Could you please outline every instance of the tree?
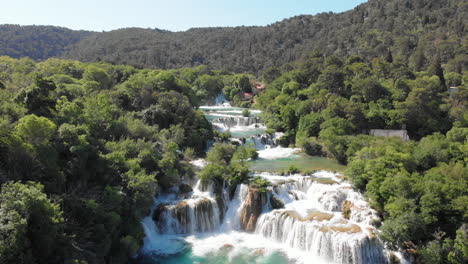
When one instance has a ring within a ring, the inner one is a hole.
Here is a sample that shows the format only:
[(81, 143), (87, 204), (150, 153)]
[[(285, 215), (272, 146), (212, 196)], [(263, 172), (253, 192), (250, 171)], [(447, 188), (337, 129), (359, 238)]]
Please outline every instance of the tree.
[(83, 79), (88, 81), (97, 82), (99, 85), (100, 89), (109, 89), (111, 85), (111, 81), (110, 77), (107, 72), (106, 72), (101, 68), (100, 68), (93, 66), (88, 66), (85, 71), (83, 75)]
[(53, 138), (56, 131), (56, 125), (50, 120), (45, 117), (39, 117), (33, 114), (34, 115), (28, 115), (20, 119), (16, 127), (16, 131), (18, 135), (26, 142), (34, 146), (47, 145), (51, 140)]
[(405, 117), (408, 131), (412, 135), (420, 138), (435, 131), (439, 131), (446, 132), (448, 128), (447, 112), (440, 108), (440, 104), (442, 103), (441, 86), (438, 78), (434, 76), (432, 77), (422, 77), (410, 82), (412, 89), (405, 101), (396, 105), (397, 110)]
[(452, 87), (457, 87), (461, 85), (462, 83), (462, 75), (454, 72), (450, 72), (446, 74), (446, 78), (447, 86)]
[(196, 95), (201, 99), (205, 100), (213, 98), (222, 92), (224, 85), (223, 80), (218, 77), (205, 74), (199, 77), (195, 80), (192, 88), (195, 92)]
[(317, 82), (317, 86), (321, 89), (326, 89), (333, 93), (335, 93), (341, 96), (345, 97), (349, 95), (344, 83), (344, 74), (337, 66), (333, 65), (328, 67), (323, 71), (319, 77)]
[(234, 77), (233, 86), (237, 87), (240, 91), (246, 93), (250, 93), (252, 92), (252, 88), (250, 82), (250, 80), (248, 76), (244, 74), (239, 74), (241, 75), (237, 75)]
[(424, 53), (422, 48), (417, 48), (416, 50), (411, 57), (411, 63), (413, 67), (414, 71), (418, 72), (422, 70), (426, 62), (426, 57), (425, 59)]
[(271, 67), (267, 69), (266, 69), (263, 74), (263, 78), (266, 83), (270, 83), (272, 82), (281, 75), (281, 74), (280, 70), (275, 67)]
[(436, 53), (438, 54), (434, 57), (432, 62), (428, 70), (430, 74), (438, 76), (440, 81), (440, 85), (444, 87), (446, 87), (446, 83), (441, 63), (440, 53)]
[(5, 263), (62, 263), (65, 256), (64, 253), (65, 240), (63, 227), (64, 221), (59, 206), (51, 202), (43, 192), (43, 186), (37, 183), (29, 182), (25, 184), (9, 182), (3, 185), (0, 194), (0, 236), (0, 262)]
[(367, 102), (375, 101), (379, 99), (384, 98), (388, 96), (388, 92), (379, 82), (379, 81), (373, 78), (366, 78), (362, 79), (358, 79), (353, 82), (352, 90), (354, 94), (356, 94), (361, 95), (365, 102), (369, 103)]
[(55, 100), (50, 96), (50, 92), (55, 91), (56, 87), (53, 81), (46, 79), (39, 75), (35, 78), (35, 84), (18, 95), (17, 100), (22, 101), (30, 114), (35, 114), (39, 116), (50, 116), (51, 112), (55, 109)]
[(216, 143), (207, 154), (207, 161), (211, 162), (229, 164), (236, 150), (234, 146), (230, 144), (218, 143)]

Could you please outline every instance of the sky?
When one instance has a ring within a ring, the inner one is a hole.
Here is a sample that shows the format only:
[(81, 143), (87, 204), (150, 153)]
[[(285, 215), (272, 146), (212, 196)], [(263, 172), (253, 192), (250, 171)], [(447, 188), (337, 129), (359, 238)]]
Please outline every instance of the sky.
[(174, 31), (182, 31), (195, 27), (234, 26), (248, 26), (255, 25), (264, 26), (296, 15), (307, 14), (314, 14), (322, 12), (342, 12), (353, 8), (366, 0), (71, 0), (0, 0), (0, 24), (41, 25), (50, 25), (66, 27), (72, 29), (80, 29), (96, 31), (106, 31), (128, 27), (156, 28)]

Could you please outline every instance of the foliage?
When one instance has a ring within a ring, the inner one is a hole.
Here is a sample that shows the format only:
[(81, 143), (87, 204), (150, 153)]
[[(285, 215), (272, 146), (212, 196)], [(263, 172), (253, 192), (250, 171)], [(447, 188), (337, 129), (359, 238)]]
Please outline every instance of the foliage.
[[(0, 263), (70, 263), (74, 261), (93, 263), (126, 263), (129, 257), (134, 255), (141, 245), (144, 234), (140, 223), (141, 219), (149, 213), (158, 184), (164, 189), (178, 185), (182, 179), (193, 177), (194, 173), (182, 154), (185, 149), (185, 158), (190, 158), (203, 153), (207, 142), (212, 139), (213, 133), (210, 124), (196, 107), (201, 100), (196, 91), (220, 92), (222, 77), (203, 69), (184, 69), (179, 72), (151, 70), (139, 70), (132, 67), (102, 63), (89, 64), (71, 61), (52, 59), (39, 63), (26, 59), (17, 60), (1, 56), (0, 79), (4, 86), (0, 91), (2, 102), (0, 109), (0, 214), (2, 231), (0, 237)], [(192, 71), (195, 77), (189, 84), (184, 78)], [(214, 74), (207, 77), (198, 78), (197, 74)]]
[[(257, 96), (255, 106), (263, 111), (262, 117), (268, 127), (284, 133), (280, 140), (282, 146), (296, 145), (309, 155), (324, 155), (348, 165), (345, 173), (355, 187), (363, 192), (373, 208), (377, 210), (384, 220), (380, 234), (390, 248), (407, 250), (429, 263), (452, 263), (463, 263), (463, 251), (454, 247), (457, 233), (466, 221), (468, 178), (466, 129), (468, 108), (467, 101), (465, 70), (449, 72), (452, 68), (443, 66), (442, 49), (430, 56), (426, 54), (409, 62), (394, 52), (394, 46), (390, 52), (368, 59), (368, 55), (350, 56), (343, 60), (337, 56), (325, 56), (319, 51), (314, 52), (282, 72), (268, 83), (265, 91)], [(406, 130), (411, 140), (406, 142), (396, 137), (376, 137), (368, 135), (371, 129)], [(382, 32), (375, 31), (367, 36), (377, 41)], [(449, 92), (446, 84), (458, 86)], [(380, 1), (369, 1), (369, 4), (376, 4)]]
[(49, 263), (58, 261), (61, 255), (64, 255), (65, 246), (64, 221), (59, 205), (50, 201), (43, 192), (43, 186), (37, 183), (29, 182), (25, 184), (9, 182), (3, 185), (0, 194), (0, 262), (5, 263)]
[(248, 182), (250, 178), (249, 174), (249, 170), (247, 162), (248, 159), (255, 159), (259, 156), (254, 148), (250, 146), (245, 147), (241, 146), (236, 147), (230, 144), (224, 143), (216, 143), (207, 154), (207, 161), (211, 162), (199, 172), (198, 176), (205, 184), (212, 180), (218, 187), (222, 187), (224, 181), (228, 182), (231, 186), (235, 186), (240, 183), (244, 183)]
[[(403, 62), (416, 71), (428, 69), (435, 62), (434, 55), (439, 54), (440, 62), (446, 65), (445, 69), (460, 73), (466, 69), (465, 18), (466, 3), (462, 0), (450, 1), (439, 1), (423, 0), (417, 1), (395, 0), (388, 1), (374, 0), (360, 5), (350, 11), (336, 14), (328, 12), (315, 15), (303, 15), (294, 17), (263, 27), (237, 27), (197, 28), (182, 32), (172, 32), (156, 29), (128, 28), (105, 32), (90, 32), (76, 31), (55, 27), (3, 25), (0, 29), (0, 54), (16, 57), (28, 56), (35, 59), (44, 59), (59, 55), (83, 61), (104, 61), (116, 64), (127, 64), (143, 68), (167, 69), (207, 65), (216, 69), (222, 69), (240, 72), (263, 73), (268, 84), (279, 75), (278, 71), (284, 69), (283, 65), (293, 62), (317, 50), (327, 55), (334, 55), (339, 58), (358, 54), (367, 60), (382, 57), (383, 74), (386, 70), (385, 64)], [(308, 68), (308, 78), (315, 79), (313, 64), (306, 64)], [(330, 60), (330, 65), (341, 66)], [(347, 88), (341, 85), (337, 89)]]
[(253, 187), (257, 188), (259, 192), (266, 192), (268, 187), (272, 185), (269, 181), (261, 177), (257, 176), (250, 181), (250, 185)]

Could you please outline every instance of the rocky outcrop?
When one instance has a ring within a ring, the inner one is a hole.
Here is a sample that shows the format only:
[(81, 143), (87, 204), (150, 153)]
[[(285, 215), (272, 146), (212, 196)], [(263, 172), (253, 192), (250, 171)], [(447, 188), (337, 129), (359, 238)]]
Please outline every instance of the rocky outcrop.
[(306, 222), (315, 220), (316, 221), (327, 221), (331, 220), (334, 216), (333, 214), (316, 210), (310, 210), (305, 216), (301, 215), (297, 212), (292, 210), (286, 210), (282, 211), (278, 211), (274, 213), (288, 216), (289, 217), (301, 222)]
[(158, 222), (161, 215), (166, 209), (167, 204), (161, 203), (163, 204), (159, 204), (156, 208), (153, 213), (152, 218), (155, 222)]
[(182, 184), (179, 185), (179, 189), (180, 193), (189, 193), (193, 191), (193, 189), (190, 185), (182, 183)]
[(257, 221), (263, 210), (263, 208), (267, 201), (267, 194), (264, 192), (260, 192), (257, 188), (249, 187), (248, 193), (241, 212), (241, 217), (240, 222), (242, 230), (249, 232), (255, 231), (255, 226)]
[(280, 199), (279, 200), (276, 196), (272, 195), (270, 197), (270, 204), (273, 210), (274, 209), (280, 209), (284, 208), (284, 204)]
[(342, 202), (342, 206), (341, 207), (342, 211), (342, 215), (344, 218), (349, 220), (351, 215), (351, 208), (353, 207), (353, 203), (351, 201), (347, 200), (346, 200)]

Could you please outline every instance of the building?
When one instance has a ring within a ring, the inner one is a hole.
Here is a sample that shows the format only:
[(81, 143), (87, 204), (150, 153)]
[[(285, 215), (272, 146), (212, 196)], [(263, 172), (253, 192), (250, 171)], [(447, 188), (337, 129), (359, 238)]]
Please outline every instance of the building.
[(371, 129), (369, 133), (369, 135), (375, 136), (392, 137), (397, 137), (402, 138), (403, 141), (409, 141), (409, 137), (406, 129), (399, 130), (381, 129)]

